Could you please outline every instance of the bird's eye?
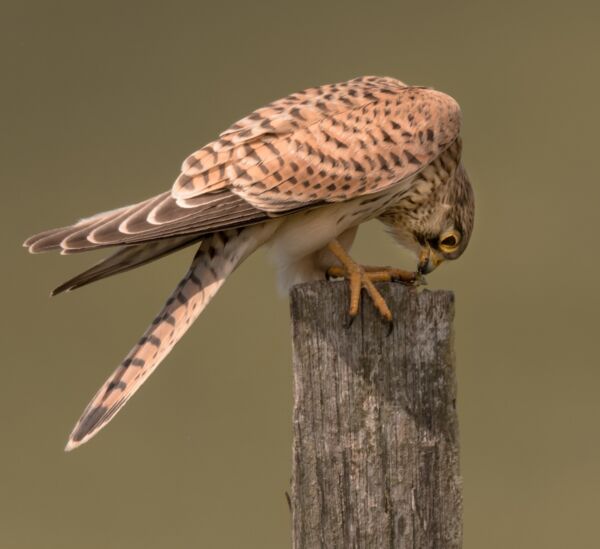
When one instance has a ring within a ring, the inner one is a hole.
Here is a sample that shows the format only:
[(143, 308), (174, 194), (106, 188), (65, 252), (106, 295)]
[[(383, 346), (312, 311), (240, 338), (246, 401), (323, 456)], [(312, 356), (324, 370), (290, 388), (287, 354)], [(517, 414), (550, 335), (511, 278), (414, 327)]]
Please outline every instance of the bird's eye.
[(450, 231), (444, 234), (440, 239), (439, 244), (440, 250), (447, 253), (450, 253), (456, 250), (460, 242), (460, 234), (456, 231)]

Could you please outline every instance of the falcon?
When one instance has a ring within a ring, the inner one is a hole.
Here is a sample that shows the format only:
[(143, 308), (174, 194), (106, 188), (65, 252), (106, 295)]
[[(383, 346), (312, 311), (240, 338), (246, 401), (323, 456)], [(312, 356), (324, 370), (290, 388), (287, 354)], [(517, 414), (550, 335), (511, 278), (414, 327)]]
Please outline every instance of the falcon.
[[(101, 262), (54, 289), (52, 296), (148, 263), (187, 246), (198, 246), (191, 266), (141, 338), (92, 399), (70, 435), (66, 451), (85, 443), (109, 422), (161, 362), (218, 291), (229, 275), (260, 246), (267, 246), (277, 268), (280, 285), (284, 290), (297, 283), (330, 277), (347, 277), (350, 287), (349, 317), (356, 317), (363, 288), (385, 320), (392, 323), (392, 314), (373, 282), (394, 280), (415, 286), (443, 261), (457, 259), (467, 247), (473, 226), (474, 206), (473, 190), (461, 161), (460, 109), (454, 98), (433, 89), (408, 85), (389, 77), (364, 76), (345, 82), (307, 89), (273, 102), (237, 122), (185, 160), (180, 173), (170, 190), (132, 205), (84, 218), (72, 225), (35, 234), (23, 244), (32, 253), (59, 250), (63, 255), (110, 247), (117, 250)], [(414, 252), (419, 262), (415, 272), (385, 267), (366, 267), (355, 262), (348, 254), (359, 225), (376, 217), (399, 244)]]

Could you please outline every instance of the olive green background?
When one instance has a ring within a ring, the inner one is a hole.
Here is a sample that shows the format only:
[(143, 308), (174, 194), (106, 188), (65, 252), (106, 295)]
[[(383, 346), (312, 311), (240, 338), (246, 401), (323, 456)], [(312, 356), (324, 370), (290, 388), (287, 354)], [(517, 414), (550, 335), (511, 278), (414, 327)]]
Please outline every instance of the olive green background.
[[(192, 250), (51, 301), (48, 290), (102, 256), (29, 256), (19, 245), (31, 233), (138, 200), (169, 188), (184, 157), (254, 108), (298, 89), (366, 74), (388, 75), (451, 93), (464, 109), (464, 158), (476, 190), (477, 210), (474, 238), (464, 258), (429, 275), (430, 287), (454, 289), (457, 298), (456, 343), (464, 486), (465, 549), (597, 548), (600, 502), (598, 229), (599, 185), (598, 165), (600, 12), (597, 2), (488, 2), (484, 1), (374, 2), (122, 2), (6, 1), (0, 3), (0, 181), (2, 192), (2, 352), (0, 394), (0, 548), (289, 548), (289, 515), (284, 495), (290, 478), (291, 412), (290, 342), (287, 303), (274, 290), (274, 273), (261, 252), (240, 268), (155, 375), (111, 425), (83, 449), (64, 455), (66, 436), (88, 400), (138, 338), (188, 264)], [(354, 250), (361, 261), (413, 266), (412, 262), (374, 222), (363, 228)]]

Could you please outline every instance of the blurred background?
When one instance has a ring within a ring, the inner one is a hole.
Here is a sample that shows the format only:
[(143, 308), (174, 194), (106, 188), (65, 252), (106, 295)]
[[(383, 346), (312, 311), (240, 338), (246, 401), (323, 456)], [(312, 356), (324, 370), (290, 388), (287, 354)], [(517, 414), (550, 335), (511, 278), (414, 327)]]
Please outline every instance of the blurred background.
[[(260, 252), (238, 270), (188, 334), (118, 418), (91, 443), (68, 455), (62, 451), (67, 435), (89, 399), (139, 336), (187, 267), (192, 250), (50, 301), (48, 291), (103, 255), (29, 256), (19, 245), (30, 233), (71, 222), (80, 217), (142, 199), (169, 188), (183, 159), (237, 119), (273, 99), (303, 88), (366, 74), (387, 75), (445, 91), (457, 98), (464, 112), (464, 159), (477, 192), (475, 237), (464, 257), (429, 276), (430, 287), (454, 289), (457, 298), (456, 341), (464, 496), (465, 549), (598, 548), (597, 517), (600, 506), (598, 219), (599, 3), (579, 1), (327, 2), (145, 2), (3, 1), (0, 5), (0, 152), (2, 268), (2, 382), (0, 386), (0, 548), (137, 548), (188, 547), (280, 549), (290, 546), (289, 514), (285, 498), (291, 471), (291, 366), (287, 300), (276, 295), (273, 270)], [(375, 222), (361, 229), (354, 256), (366, 262), (414, 266)]]

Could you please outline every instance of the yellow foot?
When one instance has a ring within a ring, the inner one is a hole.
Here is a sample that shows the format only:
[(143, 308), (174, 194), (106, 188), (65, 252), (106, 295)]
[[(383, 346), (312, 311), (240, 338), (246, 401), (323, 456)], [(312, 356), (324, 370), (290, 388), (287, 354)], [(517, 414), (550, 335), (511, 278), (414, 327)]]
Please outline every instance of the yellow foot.
[(361, 289), (365, 289), (382, 317), (388, 322), (392, 322), (392, 314), (386, 302), (375, 286), (373, 282), (392, 281), (399, 281), (413, 286), (424, 283), (422, 276), (418, 273), (386, 267), (367, 267), (357, 264), (337, 240), (333, 240), (328, 246), (329, 249), (343, 265), (343, 267), (334, 266), (328, 269), (327, 276), (332, 277), (348, 278), (350, 285), (350, 303), (349, 314), (352, 319), (358, 315)]
[[(409, 285), (422, 285), (426, 283), (425, 278), (419, 273), (390, 267), (376, 266), (364, 266), (361, 267), (368, 278), (373, 282), (400, 282)], [(326, 276), (336, 278), (345, 278), (348, 274), (344, 267), (333, 266), (328, 269)]]

